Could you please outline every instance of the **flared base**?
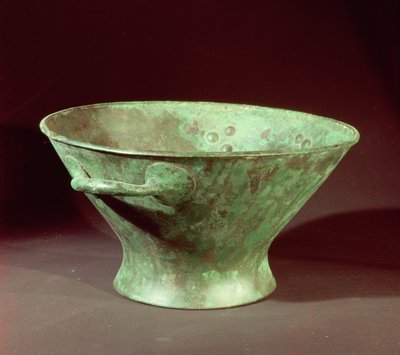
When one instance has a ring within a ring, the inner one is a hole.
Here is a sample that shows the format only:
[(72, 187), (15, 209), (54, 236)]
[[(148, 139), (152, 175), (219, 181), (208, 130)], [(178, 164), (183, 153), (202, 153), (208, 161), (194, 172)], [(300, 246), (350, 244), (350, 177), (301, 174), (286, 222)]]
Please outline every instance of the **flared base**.
[(213, 272), (208, 276), (203, 274), (201, 278), (196, 278), (196, 275), (191, 275), (187, 279), (183, 279), (179, 274), (173, 275), (172, 273), (147, 276), (142, 278), (133, 270), (121, 267), (120, 271), (114, 281), (114, 287), (117, 292), (126, 297), (134, 301), (161, 307), (180, 309), (213, 309), (234, 307), (256, 302), (270, 295), (276, 289), (276, 281), (270, 271), (253, 275), (239, 275), (237, 271), (230, 271), (223, 273)]

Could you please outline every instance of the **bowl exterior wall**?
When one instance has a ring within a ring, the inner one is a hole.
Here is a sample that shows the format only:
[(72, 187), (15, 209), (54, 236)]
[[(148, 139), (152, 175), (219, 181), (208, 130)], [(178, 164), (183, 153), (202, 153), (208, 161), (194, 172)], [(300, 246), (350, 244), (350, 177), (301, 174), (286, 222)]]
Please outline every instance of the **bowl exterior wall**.
[(53, 146), (73, 178), (77, 174), (76, 167), (71, 162), (71, 156), (91, 178), (111, 180), (132, 184), (144, 184), (146, 169), (154, 163), (162, 162), (185, 168), (195, 183), (195, 188), (187, 200), (174, 206), (167, 206), (155, 196), (147, 197), (87, 195), (116, 233), (123, 247), (123, 259), (121, 267), (114, 281), (114, 287), (119, 293), (134, 300), (163, 307), (197, 309), (229, 307), (254, 302), (265, 297), (274, 290), (276, 283), (268, 263), (268, 248), (275, 237), (332, 172), (349, 148), (341, 147), (327, 151), (271, 156), (215, 157), (164, 157), (136, 156), (97, 151), (70, 145), (52, 140)]

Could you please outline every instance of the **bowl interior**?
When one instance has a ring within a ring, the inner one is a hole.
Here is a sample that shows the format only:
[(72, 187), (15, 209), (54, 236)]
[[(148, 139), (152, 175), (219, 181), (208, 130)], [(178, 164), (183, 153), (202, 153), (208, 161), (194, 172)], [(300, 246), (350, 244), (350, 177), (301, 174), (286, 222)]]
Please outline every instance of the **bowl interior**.
[(107, 149), (131, 152), (139, 152), (143, 151), (180, 153), (201, 152), (292, 152), (328, 148), (333, 146), (354, 144), (358, 139), (358, 132), (349, 125), (327, 118), (299, 112), (265, 107), (231, 104), (183, 102), (132, 102), (126, 103), (99, 104), (78, 107), (61, 111), (47, 116), (41, 123), (42, 130), (53, 139), (77, 145), (89, 146), (99, 149)]

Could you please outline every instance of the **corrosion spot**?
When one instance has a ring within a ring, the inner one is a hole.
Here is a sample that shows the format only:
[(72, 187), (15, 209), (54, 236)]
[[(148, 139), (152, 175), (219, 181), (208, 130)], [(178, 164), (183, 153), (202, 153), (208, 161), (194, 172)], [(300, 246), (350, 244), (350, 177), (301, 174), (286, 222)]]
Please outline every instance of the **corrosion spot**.
[(256, 168), (252, 168), (247, 171), (247, 174), (249, 178), (250, 191), (253, 196), (258, 190), (260, 179), (258, 172)]
[(271, 129), (265, 129), (261, 134), (261, 138), (263, 139), (267, 139), (271, 131)]
[(215, 160), (211, 159), (207, 161), (207, 164), (204, 169), (204, 172), (207, 173), (211, 172), (213, 167), (214, 161)]
[(223, 218), (225, 218), (227, 215), (227, 210), (225, 209), (221, 210), (218, 210), (219, 215)]
[(195, 135), (199, 133), (199, 122), (194, 120), (192, 124), (186, 123), (185, 122), (184, 129), (187, 134)]
[(302, 170), (309, 169), (310, 167), (310, 159), (309, 155), (305, 155), (303, 156), (296, 156), (290, 159), (288, 159), (287, 164), (287, 168), (289, 169), (298, 170)]
[(274, 168), (269, 169), (266, 173), (261, 176), (261, 180), (263, 181), (267, 181), (271, 179), (270, 178), (274, 176), (278, 170), (278, 167), (276, 166), (272, 167)]

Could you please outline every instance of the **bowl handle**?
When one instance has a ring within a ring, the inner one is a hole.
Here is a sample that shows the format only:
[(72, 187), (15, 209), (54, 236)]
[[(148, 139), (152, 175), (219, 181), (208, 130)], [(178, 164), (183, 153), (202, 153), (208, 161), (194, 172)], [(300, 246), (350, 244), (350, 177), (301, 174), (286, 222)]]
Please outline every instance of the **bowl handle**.
[[(185, 168), (174, 164), (162, 162), (157, 162), (148, 166), (145, 172), (145, 183), (141, 185), (128, 183), (117, 181), (89, 177), (82, 167), (78, 170), (73, 168), (74, 172), (78, 172), (72, 180), (71, 185), (74, 190), (96, 195), (129, 196), (143, 197), (152, 196), (164, 203), (168, 205), (175, 206), (188, 200), (195, 189), (195, 181)], [(75, 168), (77, 162), (73, 157), (67, 157), (71, 159), (75, 160)]]

